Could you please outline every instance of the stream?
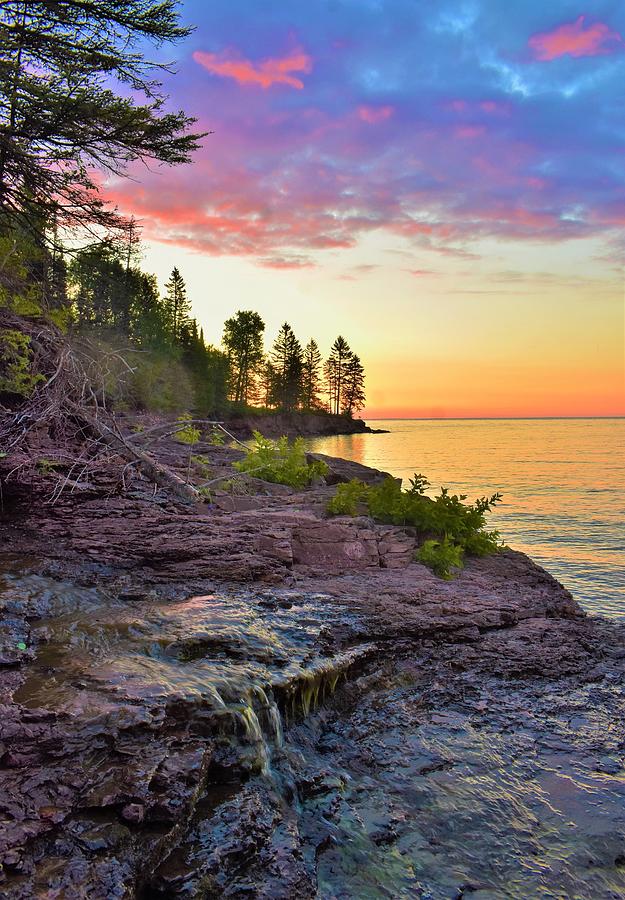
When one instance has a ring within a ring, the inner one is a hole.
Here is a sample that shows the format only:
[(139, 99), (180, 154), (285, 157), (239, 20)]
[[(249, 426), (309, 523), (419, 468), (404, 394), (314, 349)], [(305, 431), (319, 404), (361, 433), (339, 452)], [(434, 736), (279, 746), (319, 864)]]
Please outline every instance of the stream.
[[(50, 781), (52, 824), (32, 835), (29, 865), (8, 862), (3, 890), (8, 898), (40, 896), (56, 865), (59, 891), (73, 866), (80, 884), (123, 886), (44, 896), (137, 897), (396, 898), (519, 898), (585, 899), (625, 897), (625, 678), (620, 653), (597, 660), (586, 671), (522, 673), (512, 664), (519, 645), (534, 640), (531, 630), (485, 634), (480, 644), (433, 638), (387, 642), (361, 614), (324, 595), (267, 587), (190, 595), (168, 586), (120, 593), (63, 582), (26, 570), (4, 574), (0, 587), (1, 635), (10, 652), (25, 654), (12, 699), (27, 722), (51, 721), (56, 730), (26, 774), (4, 756), (2, 768), (27, 809)], [(4, 802), (3, 823), (17, 821), (18, 811)]]

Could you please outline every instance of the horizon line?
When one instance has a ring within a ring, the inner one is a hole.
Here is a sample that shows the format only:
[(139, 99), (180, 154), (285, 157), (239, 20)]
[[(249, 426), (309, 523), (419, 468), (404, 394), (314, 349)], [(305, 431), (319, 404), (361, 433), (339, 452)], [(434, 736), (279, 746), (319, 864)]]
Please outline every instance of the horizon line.
[(600, 420), (625, 419), (625, 414), (614, 414), (612, 415), (575, 415), (568, 416), (562, 415), (540, 416), (422, 416), (368, 416), (364, 417), (365, 420), (382, 421), (481, 421), (485, 420), (492, 421), (557, 420)]

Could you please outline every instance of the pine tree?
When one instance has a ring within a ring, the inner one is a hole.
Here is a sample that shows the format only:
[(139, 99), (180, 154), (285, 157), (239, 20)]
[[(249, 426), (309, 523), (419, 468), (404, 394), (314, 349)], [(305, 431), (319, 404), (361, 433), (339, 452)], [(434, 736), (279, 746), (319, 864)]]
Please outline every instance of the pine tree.
[(317, 409), (321, 407), (321, 401), (319, 396), (322, 389), (322, 357), (318, 346), (315, 340), (311, 339), (305, 347), (303, 357), (302, 394), (302, 402), (304, 409), (309, 410)]
[(121, 218), (102, 203), (98, 193), (97, 169), (122, 176), (130, 162), (145, 159), (171, 164), (187, 162), (201, 135), (188, 132), (195, 120), (180, 112), (163, 112), (165, 98), (154, 75), (164, 64), (150, 61), (145, 55), (146, 46), (182, 40), (190, 31), (179, 24), (178, 2), (171, 0), (1, 0), (0, 15), (0, 228), (20, 227), (37, 232), (43, 216), (48, 224), (54, 218), (58, 225), (117, 226)]
[(302, 348), (291, 327), (288, 323), (284, 323), (281, 327), (274, 343), (271, 354), (271, 364), (275, 374), (272, 395), (273, 402), (283, 411), (289, 411), (295, 409), (299, 403), (302, 392), (302, 373), (303, 369)]
[(330, 356), (325, 364), (324, 370), (326, 379), (326, 387), (329, 399), (331, 413), (339, 414), (343, 404), (343, 395), (347, 366), (352, 358), (353, 354), (346, 340), (340, 334), (332, 345)]
[(104, 242), (79, 252), (75, 255), (69, 267), (69, 278), (74, 290), (74, 302), (77, 315), (77, 323), (81, 330), (100, 329), (115, 331), (126, 336), (130, 329), (131, 307), (132, 301), (130, 285), (116, 247), (112, 243)]
[(190, 315), (191, 305), (187, 297), (186, 286), (178, 268), (175, 266), (165, 287), (165, 305), (169, 328), (174, 340), (179, 340), (183, 334), (190, 326)]
[(212, 347), (206, 346), (202, 330), (198, 328), (197, 321), (192, 318), (183, 327), (180, 339), (183, 352), (182, 360), (191, 375), (194, 388), (195, 408), (204, 415), (221, 412), (226, 404), (228, 364), (226, 355)]
[(136, 268), (132, 268), (127, 276), (131, 282), (132, 296), (131, 335), (135, 343), (143, 349), (163, 351), (173, 347), (172, 337), (168, 327), (167, 312), (159, 294), (156, 276), (144, 273)]
[(263, 346), (263, 333), (266, 325), (258, 313), (249, 311), (239, 311), (225, 322), (222, 341), (229, 359), (231, 383), (230, 392), (231, 399), (238, 404), (248, 404), (256, 393), (256, 379), (264, 359)]
[(366, 398), (364, 388), (364, 382), (365, 378), (364, 371), (361, 361), (358, 356), (354, 354), (345, 366), (341, 412), (346, 415), (352, 418), (355, 411), (359, 411), (364, 405)]
[(271, 407), (274, 401), (275, 389), (276, 373), (270, 361), (265, 359), (259, 370), (258, 383), (259, 396), (261, 405), (267, 408)]

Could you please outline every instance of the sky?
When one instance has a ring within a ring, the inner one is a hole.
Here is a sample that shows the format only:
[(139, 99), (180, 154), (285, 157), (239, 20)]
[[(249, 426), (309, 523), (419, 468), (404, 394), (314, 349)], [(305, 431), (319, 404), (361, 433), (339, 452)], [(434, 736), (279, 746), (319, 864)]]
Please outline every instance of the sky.
[(196, 29), (183, 43), (157, 51), (177, 69), (163, 80), (172, 108), (184, 108), (208, 134), (190, 166), (139, 167), (129, 180), (108, 182), (107, 195), (123, 211), (141, 219), (145, 244), (144, 267), (164, 282), (175, 264), (186, 280), (195, 315), (212, 343), (219, 344), (225, 319), (239, 309), (256, 309), (265, 320), (268, 346), (286, 319), (303, 343), (314, 336), (325, 355), (337, 334), (343, 334), (366, 366), (367, 417), (625, 415), (625, 4), (621, 2), (460, 0), (184, 0), (182, 18)]

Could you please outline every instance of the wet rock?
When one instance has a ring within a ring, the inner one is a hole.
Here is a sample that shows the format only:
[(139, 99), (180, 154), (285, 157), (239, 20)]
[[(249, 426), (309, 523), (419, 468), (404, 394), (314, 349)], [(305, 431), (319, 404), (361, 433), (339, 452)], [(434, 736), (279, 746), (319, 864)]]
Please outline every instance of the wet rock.
[(119, 595), (119, 599), (125, 602), (144, 602), (149, 600), (150, 596), (149, 592), (140, 590), (131, 590), (120, 591)]
[(121, 814), (122, 818), (126, 821), (137, 824), (142, 822), (145, 817), (145, 808), (142, 804), (132, 803), (122, 807)]
[[(367, 517), (327, 520), (324, 511), (330, 490), (322, 484), (300, 493), (248, 479), (242, 496), (223, 495), (221, 508), (180, 509), (139, 481), (130, 495), (114, 494), (115, 468), (90, 490), (61, 497), (53, 512), (42, 503), (25, 501), (11, 524), (12, 546), (35, 563), (8, 558), (0, 586), (2, 677), (0, 681), (0, 855), (3, 896), (16, 900), (39, 896), (83, 898), (246, 896), (264, 898), (331, 896), (462, 896), (483, 891), (494, 897), (567, 896), (621, 897), (625, 892), (622, 758), (625, 638), (623, 629), (585, 617), (566, 590), (525, 556), (510, 551), (469, 563), (455, 582), (442, 582), (413, 559), (416, 535), (410, 530), (376, 525)], [(385, 474), (331, 460), (332, 478), (378, 481)], [(206, 444), (200, 450), (221, 476), (241, 453)], [(164, 441), (168, 463), (186, 473), (185, 449)]]

